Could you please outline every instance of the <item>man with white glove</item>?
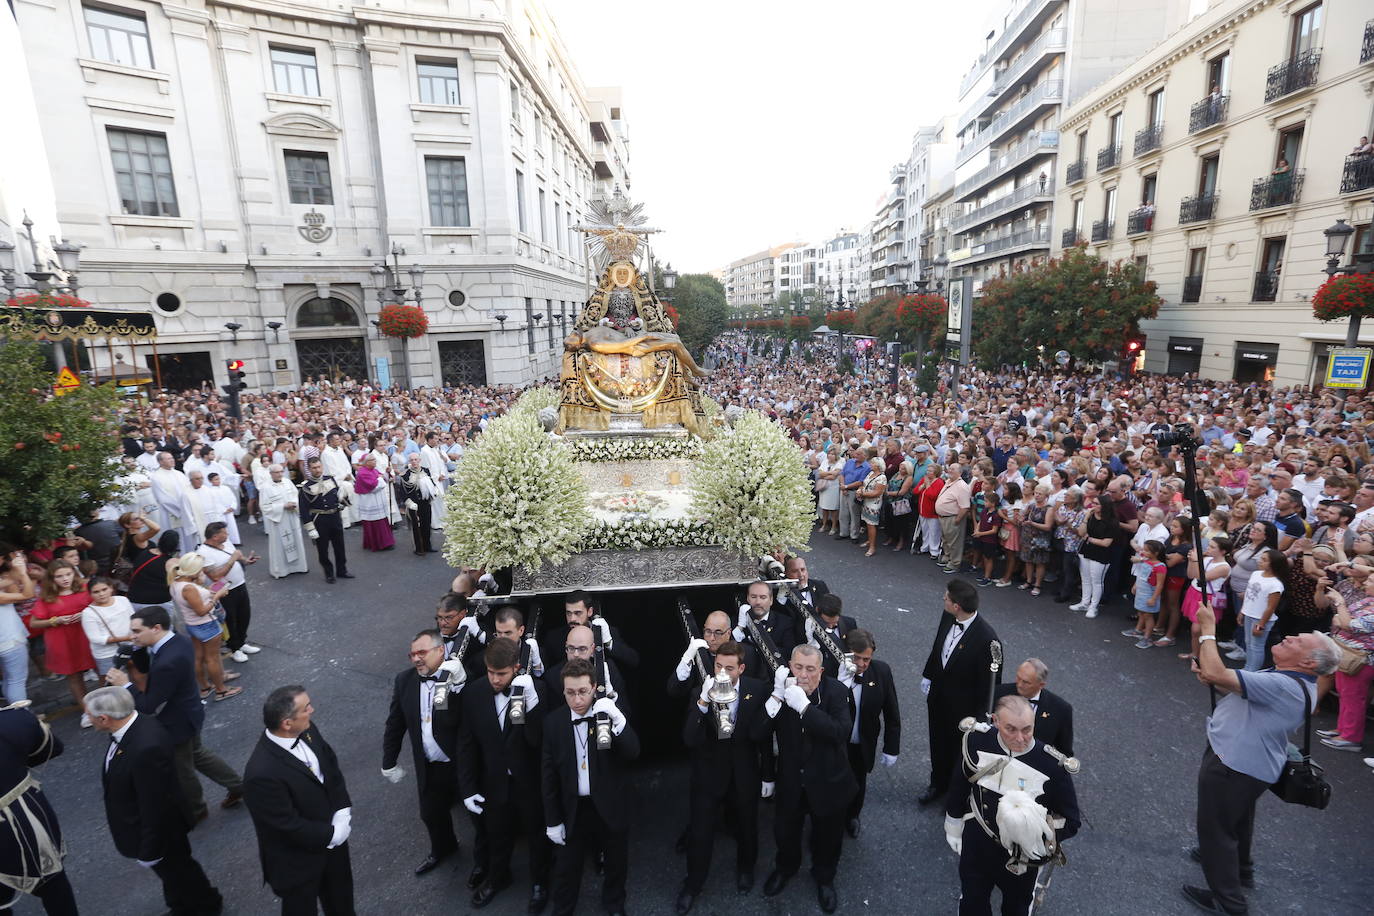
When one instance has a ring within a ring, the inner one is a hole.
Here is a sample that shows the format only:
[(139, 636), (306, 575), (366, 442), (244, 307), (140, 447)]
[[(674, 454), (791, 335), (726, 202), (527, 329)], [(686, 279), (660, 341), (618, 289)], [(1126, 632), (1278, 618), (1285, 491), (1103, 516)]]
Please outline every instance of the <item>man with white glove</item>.
[(816, 881), (818, 902), (823, 913), (833, 913), (838, 904), (834, 881), (842, 843), (847, 808), (857, 788), (844, 748), (853, 730), (848, 693), (835, 679), (824, 676), (821, 651), (804, 643), (793, 648), (789, 668), (775, 677), (773, 694), (767, 702), (778, 746), (775, 839), (777, 850), (775, 865), (764, 886), (764, 896), (778, 896), (800, 867), (804, 816), (811, 818), (810, 843), (812, 874)]
[[(846, 829), (851, 838), (857, 838), (861, 831), (861, 814), (865, 799), (867, 779), (875, 764), (880, 731), (883, 738), (882, 762), (886, 766), (894, 765), (900, 752), (901, 719), (897, 693), (891, 668), (886, 662), (874, 659), (876, 640), (871, 632), (863, 629), (853, 629), (848, 632), (843, 646), (852, 658), (853, 668), (852, 677), (839, 679), (852, 698), (854, 722), (846, 744), (847, 758), (857, 783), (857, 790), (847, 809)], [(822, 602), (833, 596), (822, 596)]]
[[(450, 809), (458, 799), (455, 767), (457, 736), (460, 722), (459, 695), (465, 673), (460, 659), (444, 660), (445, 646), (439, 630), (428, 630), (417, 635), (410, 645), (410, 667), (395, 676), (390, 707), (384, 730), (382, 775), (397, 784), (404, 773), (398, 762), (404, 737), (409, 736), (419, 799), (420, 818), (430, 839), (428, 853), (414, 871), (418, 876), (428, 873), (460, 848)], [(445, 692), (449, 692), (447, 708), (437, 708), (434, 701)]]
[(947, 843), (956, 856), (962, 855), (964, 819), (946, 815), (944, 821), (944, 827)]
[[(639, 737), (615, 703), (607, 699), (596, 700), (595, 669), (589, 661), (572, 657), (562, 668), (559, 685), (567, 705), (549, 712), (544, 719), (541, 766), (546, 837), (561, 847), (556, 855), (552, 894), (555, 913), (573, 913), (578, 897), (587, 853), (598, 838), (604, 855), (603, 906), (608, 913), (624, 912), (628, 861), (628, 834), (633, 804), (629, 787), (628, 764), (639, 756)], [(606, 750), (598, 749), (595, 717), (599, 712), (609, 716), (615, 736)]]
[[(793, 647), (806, 641), (802, 622), (796, 617), (791, 609), (775, 605), (771, 586), (764, 582), (753, 582), (747, 587), (747, 603), (741, 606), (733, 636), (738, 642), (753, 641), (746, 624), (746, 614), (759, 631), (766, 634), (783, 658), (789, 657)], [(749, 669), (749, 675), (762, 678), (767, 676), (761, 661)], [(760, 654), (765, 650), (762, 646), (754, 646)]]
[(590, 593), (578, 590), (565, 597), (565, 625), (547, 633), (547, 664), (553, 666), (567, 658), (563, 651), (569, 631), (577, 626), (596, 626), (601, 635), (608, 655), (623, 668), (636, 668), (639, 664), (639, 655), (625, 640), (615, 627), (604, 621), (599, 627), (594, 622), (599, 612), (595, 597)]
[(480, 652), (484, 636), (476, 618), (471, 612), (467, 598), (458, 593), (447, 593), (440, 599), (434, 618), (444, 644), (444, 660), (452, 659), (464, 641), (464, 637), (471, 633), (467, 641), (467, 647), (461, 661), (471, 674), (480, 673)]
[(533, 633), (527, 634), (523, 615), (516, 607), (506, 606), (496, 612), (493, 619), (495, 636), (509, 638), (522, 645), (521, 655), (524, 660), (521, 665), (521, 670), (536, 677), (541, 677), (546, 673), (537, 639)]
[[(458, 791), (487, 843), (475, 851), (476, 867), (468, 882), (473, 889), (471, 905), (482, 909), (513, 881), (512, 858), (517, 833), (523, 831), (529, 839), (531, 890), (529, 912), (539, 912), (548, 904), (552, 848), (541, 836), (546, 827), (540, 800), (542, 793), (538, 742), (547, 710), (552, 706), (541, 693), (545, 685), (520, 669), (521, 645), (514, 636), (498, 635), (490, 641), (483, 653), (487, 677), (473, 678), (463, 690), (456, 760)], [(511, 711), (517, 694), (525, 706), (523, 720), (517, 722)], [(498, 612), (497, 631), (508, 625), (499, 618), (508, 608)], [(506, 630), (515, 634), (523, 627)]]
[(675, 677), (678, 682), (686, 682), (690, 679), (701, 650), (707, 650), (708, 646), (704, 639), (698, 637), (690, 640), (675, 670)]

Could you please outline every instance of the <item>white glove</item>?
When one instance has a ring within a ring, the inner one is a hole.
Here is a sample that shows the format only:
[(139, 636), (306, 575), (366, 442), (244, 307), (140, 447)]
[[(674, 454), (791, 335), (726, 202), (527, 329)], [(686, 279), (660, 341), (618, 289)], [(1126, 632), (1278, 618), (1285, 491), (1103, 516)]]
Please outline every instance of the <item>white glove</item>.
[(602, 646), (607, 650), (611, 649), (612, 643), (612, 638), (609, 624), (603, 617), (593, 617), (591, 622), (593, 627), (600, 633)]
[(450, 675), (449, 682), (452, 687), (461, 688), (465, 683), (467, 673), (461, 658), (455, 657), (447, 660), (441, 663), (438, 670), (448, 672)]
[(738, 628), (742, 630), (745, 628), (746, 622), (750, 614), (750, 606), (747, 604), (741, 604), (738, 614), (737, 623)]
[(390, 768), (383, 768), (380, 773), (389, 781), (394, 784), (398, 783), (405, 777), (405, 771), (399, 764)]
[(898, 761), (898, 756), (885, 753), (883, 753), (881, 758), (884, 766), (889, 767), (896, 765)]
[(484, 641), (484, 635), (481, 630), (476, 618), (472, 616), (468, 616), (459, 622), (459, 628), (468, 632), (473, 639), (477, 639), (480, 643)]
[(956, 856), (961, 855), (962, 845), (962, 835), (964, 824), (962, 819), (946, 815), (944, 824), (947, 843)]
[(519, 686), (523, 688), (523, 694), (526, 713), (532, 711), (539, 703), (538, 694), (532, 676), (528, 674), (521, 674), (512, 679), (511, 687)]
[(484, 796), (480, 794), (475, 794), (463, 799), (463, 806), (472, 813), (478, 815), (483, 814), (483, 807), (485, 800)]
[(595, 702), (591, 710), (591, 714), (604, 713), (610, 718), (613, 734), (618, 736), (622, 733), (627, 723), (626, 717), (618, 708), (613, 700), (607, 697), (603, 697)]
[(747, 633), (742, 626), (737, 626), (731, 631), (732, 639), (737, 642), (743, 643), (747, 637)]
[(333, 834), (327, 848), (336, 848), (347, 841), (351, 832), (351, 808), (345, 808), (335, 811), (331, 819)]
[(779, 667), (775, 672), (773, 690), (773, 696), (781, 700), (787, 685), (787, 681), (791, 676), (790, 669), (785, 665)]
[(852, 689), (855, 684), (857, 671), (850, 662), (844, 660), (838, 665), (837, 679), (846, 687)]
[(318, 540), (319, 534), (314, 524), (312, 523), (306, 523), (305, 528), (308, 535), (311, 540)]
[(680, 662), (676, 669), (675, 675), (679, 681), (686, 681), (690, 676), (693, 660), (699, 650), (709, 648), (702, 638), (693, 638), (689, 643), (681, 658)]
[(137, 860), (138, 865), (145, 868), (152, 868), (162, 862), (161, 856), (157, 859), (153, 860)]
[(565, 845), (565, 828), (563, 823), (555, 826), (546, 828), (546, 835), (551, 842), (557, 845), (561, 846)]
[(765, 799), (773, 797), (775, 788), (775, 782), (765, 781), (760, 784), (761, 786), (760, 797)]
[(923, 695), (928, 696), (931, 688), (931, 681), (927, 678), (922, 678), (920, 686)]
[(544, 674), (544, 666), (537, 641), (534, 636), (526, 637), (526, 643), (529, 648), (529, 669), (531, 673), (538, 675)]
[(407, 500), (405, 503), (405, 507), (408, 511), (413, 512), (418, 512), (418, 505), (412, 500)]
[(819, 648), (819, 643), (815, 635), (815, 631), (816, 627), (814, 619), (807, 613), (804, 617), (804, 624), (805, 638), (808, 643)]
[(782, 700), (775, 695), (769, 697), (765, 702), (765, 711), (769, 718), (775, 718), (782, 707)]
[(711, 705), (710, 692), (714, 684), (713, 680), (707, 680), (703, 682), (697, 703), (702, 712), (710, 711)]
[(805, 713), (806, 708), (811, 704), (809, 698), (802, 688), (794, 684), (786, 688), (784, 696), (785, 701), (788, 706), (799, 714)]

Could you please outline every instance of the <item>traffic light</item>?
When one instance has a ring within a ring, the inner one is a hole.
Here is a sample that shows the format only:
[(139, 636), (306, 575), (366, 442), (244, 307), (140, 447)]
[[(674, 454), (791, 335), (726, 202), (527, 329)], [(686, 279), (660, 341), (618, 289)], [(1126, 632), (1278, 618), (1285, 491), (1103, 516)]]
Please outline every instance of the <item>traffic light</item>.
[(244, 370), (245, 364), (243, 360), (237, 359), (226, 360), (228, 383), (222, 387), (228, 396), (228, 414), (234, 419), (241, 419), (239, 392), (247, 388), (247, 384), (244, 380), (246, 374)]
[(1135, 335), (1127, 338), (1122, 349), (1122, 369), (1127, 373), (1132, 373), (1136, 370), (1137, 362), (1144, 351), (1145, 339), (1144, 335)]

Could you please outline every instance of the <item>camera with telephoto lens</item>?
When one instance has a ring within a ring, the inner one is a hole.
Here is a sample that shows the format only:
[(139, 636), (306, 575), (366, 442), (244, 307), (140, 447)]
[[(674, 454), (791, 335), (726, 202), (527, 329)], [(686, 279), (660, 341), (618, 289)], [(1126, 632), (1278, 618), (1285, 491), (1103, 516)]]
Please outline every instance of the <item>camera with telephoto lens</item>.
[(126, 643), (122, 643), (117, 646), (115, 654), (112, 661), (112, 667), (122, 670), (127, 670), (130, 664), (133, 655), (136, 650), (135, 646)]
[(1167, 432), (1156, 434), (1154, 438), (1157, 446), (1162, 449), (1177, 448), (1182, 452), (1194, 452), (1203, 445), (1202, 441), (1194, 436), (1194, 431), (1192, 426), (1188, 424), (1177, 424)]

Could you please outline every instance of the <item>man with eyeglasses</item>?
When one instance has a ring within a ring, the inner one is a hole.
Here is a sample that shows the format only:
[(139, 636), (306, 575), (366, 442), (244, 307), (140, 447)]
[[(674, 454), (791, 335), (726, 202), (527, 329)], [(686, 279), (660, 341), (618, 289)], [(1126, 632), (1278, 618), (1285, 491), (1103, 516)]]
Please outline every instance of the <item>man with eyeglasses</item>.
[[(714, 611), (708, 615), (702, 627), (702, 637), (690, 641), (676, 669), (669, 675), (666, 691), (669, 696), (679, 699), (686, 699), (701, 683), (697, 675), (693, 658), (702, 647), (709, 652), (713, 665), (715, 656), (722, 645), (731, 640), (732, 629), (728, 615), (722, 611)], [(757, 665), (757, 654), (752, 645), (742, 644), (744, 662), (746, 671)]]
[(486, 635), (481, 629), (475, 616), (470, 613), (467, 599), (461, 593), (449, 592), (440, 599), (435, 616), (435, 620), (444, 648), (444, 661), (453, 658), (462, 644), (464, 633), (471, 634), (462, 658), (463, 667), (469, 676), (480, 676), (486, 668), (481, 660), (482, 646), (486, 640)]
[[(586, 625), (575, 625), (569, 630), (563, 647), (566, 658), (549, 670), (548, 682), (555, 685), (562, 683), (564, 668), (575, 659), (595, 665), (595, 644), (591, 628)], [(631, 711), (629, 696), (623, 676), (614, 659), (606, 654), (604, 671), (597, 671), (597, 682), (607, 684), (607, 696), (613, 696), (621, 710), (628, 715)], [(555, 707), (562, 702), (562, 697), (554, 690), (549, 698)]]

